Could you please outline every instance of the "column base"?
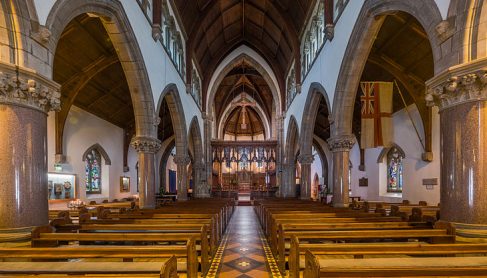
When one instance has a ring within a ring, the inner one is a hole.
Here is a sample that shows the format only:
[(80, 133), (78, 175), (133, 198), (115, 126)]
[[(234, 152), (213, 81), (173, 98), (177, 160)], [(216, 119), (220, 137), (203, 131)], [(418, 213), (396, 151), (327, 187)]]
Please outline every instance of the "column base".
[(349, 206), (349, 204), (340, 203), (337, 203), (333, 204), (333, 207), (340, 208), (348, 208)]

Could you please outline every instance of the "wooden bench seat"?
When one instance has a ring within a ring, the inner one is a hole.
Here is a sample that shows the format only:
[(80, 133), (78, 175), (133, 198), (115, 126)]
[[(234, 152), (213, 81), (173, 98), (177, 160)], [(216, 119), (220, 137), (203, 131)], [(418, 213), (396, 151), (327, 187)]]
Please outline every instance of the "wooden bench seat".
[(351, 259), (318, 259), (312, 252), (307, 251), (305, 256), (306, 258), (306, 265), (304, 273), (304, 277), (308, 278), (327, 277), (454, 277), (473, 277), (471, 276), (485, 277), (487, 270), (487, 257), (452, 257), (430, 258), (403, 258), (399, 259), (395, 258)]
[(410, 230), (369, 230), (365, 231), (357, 230), (333, 231), (289, 231), (279, 235), (278, 246), (278, 264), (281, 272), (285, 272), (285, 258), (290, 246), (285, 244), (287, 243), (293, 235), (297, 237), (301, 240), (309, 240), (325, 242), (333, 242), (338, 241), (351, 242), (356, 241), (365, 242), (369, 242), (378, 240), (399, 241), (417, 240), (432, 243), (455, 243), (455, 235), (450, 233), (447, 229), (412, 229)]
[[(146, 243), (159, 243), (163, 242), (168, 243), (175, 243), (180, 242), (186, 247), (187, 252), (185, 257), (188, 265), (187, 269), (189, 278), (196, 277), (198, 266), (198, 258), (195, 243), (201, 233), (51, 233), (33, 232), (32, 245), (34, 247), (59, 246), (61, 244), (67, 244), (70, 242), (77, 242), (81, 243), (92, 242), (100, 242), (111, 243), (116, 242), (126, 244), (129, 242), (135, 242), (139, 244)], [(201, 259), (202, 271), (206, 271), (209, 266), (209, 261), (207, 258)]]
[(416, 243), (409, 242), (407, 243), (361, 243), (325, 244), (301, 243), (297, 237), (293, 236), (291, 240), (291, 245), (289, 253), (289, 277), (299, 277), (300, 270), (304, 269), (304, 255), (307, 250), (311, 251), (319, 260), (323, 256), (351, 256), (354, 258), (362, 258), (365, 256), (396, 256), (400, 255), (415, 256), (443, 256), (470, 255), (474, 254), (483, 255), (487, 255), (487, 244), (438, 244)]
[(142, 275), (136, 277), (154, 277), (173, 278), (178, 277), (176, 269), (176, 258), (173, 256), (162, 262), (133, 262), (129, 263), (125, 262), (0, 262), (0, 275), (4, 276), (7, 275), (47, 275), (47, 277), (52, 277), (49, 275), (58, 275), (62, 274), (69, 275), (89, 275), (93, 274), (97, 277), (114, 277), (114, 275), (129, 275), (133, 278), (133, 275)]

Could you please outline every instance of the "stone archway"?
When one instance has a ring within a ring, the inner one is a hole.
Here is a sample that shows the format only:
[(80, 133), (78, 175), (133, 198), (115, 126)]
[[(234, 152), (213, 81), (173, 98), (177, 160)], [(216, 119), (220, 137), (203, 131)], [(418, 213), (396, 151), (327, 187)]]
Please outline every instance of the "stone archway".
[(313, 140), (315, 129), (316, 117), (317, 119), (320, 106), (320, 102), (324, 99), (326, 106), (326, 111), (328, 114), (330, 110), (330, 106), (327, 94), (321, 84), (315, 82), (311, 84), (305, 105), (301, 126), (300, 149), (300, 155), (298, 159), (301, 165), (301, 199), (307, 199), (311, 198), (312, 181), (311, 172), (311, 165), (314, 159), (312, 152)]
[(48, 49), (51, 54), (49, 62), (52, 66), (57, 45), (63, 31), (70, 21), (79, 15), (87, 13), (95, 14), (99, 16), (114, 46), (118, 49), (117, 53), (126, 77), (130, 92), (134, 110), (135, 121), (136, 137), (156, 139), (156, 131), (154, 102), (152, 92), (143, 57), (128, 18), (121, 3), (117, 1), (89, 0), (73, 0), (71, 1), (57, 1), (52, 8), (46, 22), (46, 28), (51, 31), (51, 35), (47, 45)]
[(178, 200), (187, 200), (187, 167), (191, 160), (188, 154), (188, 143), (186, 130), (186, 124), (183, 106), (177, 86), (173, 82), (172, 84), (167, 85), (160, 96), (157, 110), (159, 114), (164, 99), (167, 103), (169, 110), (175, 138), (176, 156), (174, 157), (174, 161), (177, 165), (177, 180)]
[(295, 188), (296, 184), (296, 165), (297, 155), (299, 151), (299, 140), (300, 136), (297, 122), (294, 116), (292, 114), (289, 121), (288, 132), (286, 138), (285, 147), (285, 161), (283, 165), (284, 175), (283, 181), (283, 185), (281, 185), (281, 197), (296, 197), (296, 192)]
[(418, 21), (426, 32), (432, 48), (434, 62), (434, 70), (437, 74), (441, 69), (437, 61), (441, 60), (442, 56), (440, 44), (435, 28), (443, 20), (434, 0), (418, 1), (384, 0), (371, 0), (366, 1), (357, 19), (346, 49), (339, 73), (335, 91), (332, 114), (333, 114), (332, 137), (349, 136), (352, 132), (352, 125), (354, 101), (361, 76), (360, 74), (364, 68), (372, 46), (374, 42), (373, 38), (377, 35), (387, 14), (392, 12), (401, 11), (414, 16)]
[(321, 84), (315, 82), (310, 85), (309, 92), (305, 104), (303, 111), (304, 111), (301, 127), (301, 137), (300, 144), (301, 154), (311, 154), (313, 144), (314, 128), (318, 111), (320, 100), (324, 98), (327, 108), (328, 112), (331, 111), (331, 108), (328, 96), (325, 90)]
[(169, 157), (172, 151), (175, 146), (175, 141), (173, 136), (172, 139), (168, 139), (171, 141), (161, 150), (163, 152), (160, 160), (159, 167), (160, 187), (164, 187), (167, 192), (168, 185), (166, 184), (167, 176), (167, 172), (166, 170)]

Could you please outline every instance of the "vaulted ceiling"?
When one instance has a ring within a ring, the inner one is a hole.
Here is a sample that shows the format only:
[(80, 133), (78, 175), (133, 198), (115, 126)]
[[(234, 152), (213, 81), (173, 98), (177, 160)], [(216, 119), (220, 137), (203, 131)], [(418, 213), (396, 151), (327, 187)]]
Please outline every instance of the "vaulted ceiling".
[[(174, 0), (175, 6), (188, 37), (189, 48), (203, 72), (203, 80), (207, 82), (218, 64), (228, 54), (237, 47), (243, 44), (249, 46), (265, 58), (280, 79), (282, 79), (290, 65), (295, 51), (299, 51), (299, 44), (298, 39), (311, 8), (316, 0), (197, 0), (193, 1), (181, 0)], [(283, 80), (279, 82), (284, 85)]]
[(57, 47), (54, 59), (53, 80), (62, 85), (61, 90), (62, 114), (68, 115), (71, 103), (119, 127), (125, 128), (134, 124), (134, 118), (131, 97), (126, 78), (115, 49), (102, 23), (98, 17), (83, 14), (71, 21), (63, 32)]
[(224, 115), (223, 114), (226, 108), (236, 99), (238, 99), (243, 92), (255, 100), (257, 104), (261, 106), (268, 119), (271, 118), (273, 98), (272, 93), (269, 86), (259, 72), (243, 61), (240, 65), (236, 65), (234, 69), (229, 72), (220, 84), (215, 95), (214, 108), (217, 121), (220, 121)]
[(245, 107), (245, 111), (243, 111), (243, 107), (236, 107), (231, 113), (229, 117), (224, 126), (224, 133), (238, 136), (241, 135), (251, 136), (265, 133), (264, 130), (263, 124), (261, 119), (255, 110), (251, 107)]

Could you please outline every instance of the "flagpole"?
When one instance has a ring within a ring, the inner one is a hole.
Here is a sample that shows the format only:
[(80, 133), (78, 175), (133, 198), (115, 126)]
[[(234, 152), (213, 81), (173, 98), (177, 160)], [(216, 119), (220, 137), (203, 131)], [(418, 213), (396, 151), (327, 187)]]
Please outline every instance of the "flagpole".
[(394, 78), (394, 83), (397, 88), (401, 98), (406, 111), (412, 124), (414, 128), (418, 138), (423, 148), (423, 151), (425, 151), (425, 147), (422, 139), (421, 138), (415, 123), (413, 120), (409, 110), (407, 104), (399, 87), (396, 80)]

